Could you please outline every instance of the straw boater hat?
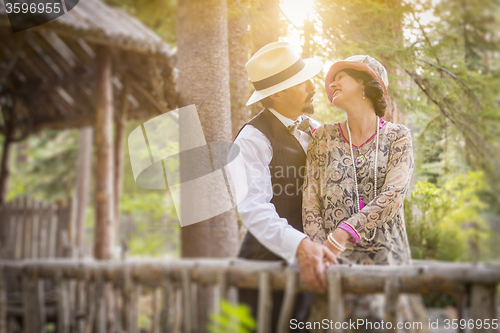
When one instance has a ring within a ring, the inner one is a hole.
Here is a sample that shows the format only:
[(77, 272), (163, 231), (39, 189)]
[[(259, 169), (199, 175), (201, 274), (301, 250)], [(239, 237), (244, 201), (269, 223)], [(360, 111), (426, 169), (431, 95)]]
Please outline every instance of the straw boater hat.
[(355, 55), (335, 63), (330, 68), (325, 79), (325, 87), (328, 99), (332, 103), (333, 91), (329, 86), (333, 81), (335, 74), (344, 69), (348, 68), (369, 73), (374, 78), (381, 84), (384, 95), (387, 101), (387, 88), (389, 84), (387, 72), (383, 65), (375, 59), (367, 55)]
[(256, 89), (248, 101), (246, 105), (250, 105), (263, 99), (273, 94), (281, 91), (308, 80), (319, 73), (323, 67), (323, 63), (318, 59), (311, 58), (302, 60), (298, 54), (291, 45), (285, 42), (275, 42), (265, 46), (255, 53), (246, 65), (246, 69), (255, 89)]

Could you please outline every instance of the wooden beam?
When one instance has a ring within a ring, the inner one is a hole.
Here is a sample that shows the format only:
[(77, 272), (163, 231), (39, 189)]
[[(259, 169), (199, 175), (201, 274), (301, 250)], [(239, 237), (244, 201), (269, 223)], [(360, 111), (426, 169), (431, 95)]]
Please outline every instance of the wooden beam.
[(77, 59), (75, 55), (64, 41), (55, 33), (51, 31), (41, 30), (40, 29), (39, 33), (48, 44), (50, 44), (54, 51), (59, 54), (60, 58), (68, 64), (70, 68), (76, 67), (77, 63)]
[(113, 122), (113, 96), (111, 58), (111, 54), (109, 49), (105, 47), (96, 47), (97, 74), (96, 97), (97, 104), (96, 111), (96, 122), (95, 126), (96, 136), (96, 196), (96, 217), (95, 234), (94, 257), (97, 259), (111, 259), (113, 256), (113, 250), (115, 239), (114, 203), (113, 164), (113, 146), (112, 142)]
[(45, 64), (47, 66), (52, 70), (57, 77), (62, 78), (64, 77), (64, 73), (61, 69), (43, 49), (40, 45), (36, 39), (36, 38), (33, 33), (28, 32), (26, 35), (26, 40), (28, 44), (43, 61)]
[(0, 83), (2, 83), (9, 75), (15, 67), (20, 55), (24, 42), (24, 34), (20, 34), (22, 35), (17, 38), (14, 51), (4, 70), (0, 73)]
[[(117, 261), (79, 261), (59, 259), (53, 260), (22, 261), (0, 260), (0, 266), (16, 274), (20, 274), (28, 267), (33, 267), (41, 278), (52, 279), (62, 270), (65, 279), (81, 279), (87, 275), (91, 281), (103, 271), (105, 280), (118, 285), (124, 284), (125, 269), (130, 269), (131, 279), (137, 284), (152, 287), (162, 287), (166, 277), (178, 285), (182, 279), (182, 271), (188, 268), (192, 282), (204, 285), (217, 284), (220, 270), (227, 272), (229, 286), (235, 286), (239, 288), (258, 288), (261, 271), (270, 272), (272, 290), (284, 290), (286, 283), (286, 268), (282, 262), (271, 262), (236, 259), (232, 260), (216, 259), (149, 260), (121, 262)], [(391, 266), (341, 265), (330, 266), (326, 273), (339, 272), (342, 276), (342, 291), (346, 293), (367, 294), (384, 292), (386, 279), (392, 275), (399, 280), (399, 293), (442, 294), (462, 294), (467, 292), (466, 286), (470, 284), (490, 285), (500, 283), (500, 266), (444, 263), (440, 265), (411, 265)], [(297, 291), (310, 291), (309, 287), (301, 281)], [(299, 272), (298, 267), (288, 268)]]

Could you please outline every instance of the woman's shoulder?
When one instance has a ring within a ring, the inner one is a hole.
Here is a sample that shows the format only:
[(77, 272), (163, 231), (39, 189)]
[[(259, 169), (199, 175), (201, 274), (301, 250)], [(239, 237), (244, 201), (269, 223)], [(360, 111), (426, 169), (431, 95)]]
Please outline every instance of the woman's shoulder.
[(400, 139), (404, 137), (407, 137), (411, 139), (411, 130), (403, 124), (399, 124), (390, 122), (386, 122), (385, 126), (387, 135), (388, 135), (391, 140), (391, 141)]
[(332, 138), (338, 130), (338, 125), (336, 124), (323, 124), (315, 129), (313, 133), (313, 138), (314, 138), (318, 140), (327, 140)]

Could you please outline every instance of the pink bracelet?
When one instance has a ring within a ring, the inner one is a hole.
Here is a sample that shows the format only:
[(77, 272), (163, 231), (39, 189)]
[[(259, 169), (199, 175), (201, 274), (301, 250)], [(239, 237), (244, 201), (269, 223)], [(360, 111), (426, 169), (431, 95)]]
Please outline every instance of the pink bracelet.
[(356, 230), (350, 225), (344, 222), (337, 227), (349, 233), (352, 238), (355, 241), (350, 243), (357, 243), (360, 241), (360, 237)]

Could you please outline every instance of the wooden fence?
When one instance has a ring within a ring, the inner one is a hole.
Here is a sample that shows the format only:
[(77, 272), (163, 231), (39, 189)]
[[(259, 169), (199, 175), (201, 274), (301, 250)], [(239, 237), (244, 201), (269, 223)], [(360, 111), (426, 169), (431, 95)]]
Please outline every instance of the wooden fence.
[[(196, 293), (192, 291), (198, 286), (214, 286), (214, 311), (220, 311), (217, 299), (226, 298), (229, 287), (255, 288), (259, 290), (258, 332), (270, 332), (269, 326), (262, 323), (270, 323), (271, 290), (285, 290), (283, 307), (279, 318), (280, 332), (285, 332), (290, 320), (294, 295), (307, 288), (300, 280), (297, 267), (287, 267), (279, 262), (262, 262), (239, 260), (201, 260), (101, 262), (58, 259), (51, 260), (0, 261), (0, 333), (6, 333), (8, 308), (6, 302), (6, 292), (3, 278), (5, 274), (16, 275), (23, 282), (24, 318), (28, 318), (24, 332), (43, 332), (48, 314), (44, 300), (43, 283), (49, 281), (55, 281), (57, 293), (57, 307), (51, 311), (56, 313), (57, 333), (78, 332), (94, 332), (103, 333), (110, 330), (106, 326), (105, 289), (114, 290), (114, 301), (117, 305), (114, 317), (116, 331), (138, 333), (138, 299), (141, 287), (152, 290), (156, 301), (149, 316), (153, 322), (151, 332), (198, 332), (199, 324), (196, 313)], [(396, 304), (400, 293), (436, 294), (461, 294), (470, 297), (469, 318), (480, 320), (498, 318), (495, 305), (496, 287), (500, 280), (500, 270), (499, 266), (467, 264), (417, 262), (411, 266), (366, 266), (346, 265), (332, 266), (327, 270), (328, 286), (328, 319), (338, 322), (344, 321), (343, 296), (350, 293), (359, 294), (386, 293), (386, 320), (396, 326)], [(343, 328), (332, 326), (328, 332), (343, 332)], [(482, 330), (476, 327), (470, 332), (497, 331), (492, 329)], [(70, 284), (76, 292), (72, 294)]]
[(71, 241), (74, 236), (74, 226), (71, 225), (72, 221), (70, 214), (71, 210), (69, 206), (58, 205), (45, 203), (28, 197), (20, 197), (11, 202), (4, 205), (0, 206), (0, 258), (14, 260), (59, 257), (69, 257), (73, 256), (75, 251), (74, 242)]

